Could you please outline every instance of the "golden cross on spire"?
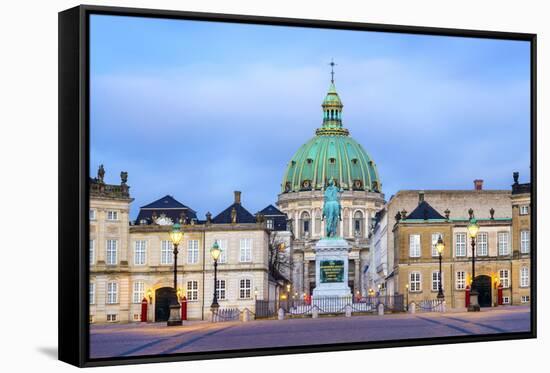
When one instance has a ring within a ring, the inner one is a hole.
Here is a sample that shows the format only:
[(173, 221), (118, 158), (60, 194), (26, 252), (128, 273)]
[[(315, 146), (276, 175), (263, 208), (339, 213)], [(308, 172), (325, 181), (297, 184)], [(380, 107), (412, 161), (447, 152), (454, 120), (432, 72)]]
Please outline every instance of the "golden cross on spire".
[(328, 64), (331, 66), (331, 83), (334, 83), (334, 66), (336, 66), (336, 62), (335, 64), (333, 60), (330, 60), (332, 61)]

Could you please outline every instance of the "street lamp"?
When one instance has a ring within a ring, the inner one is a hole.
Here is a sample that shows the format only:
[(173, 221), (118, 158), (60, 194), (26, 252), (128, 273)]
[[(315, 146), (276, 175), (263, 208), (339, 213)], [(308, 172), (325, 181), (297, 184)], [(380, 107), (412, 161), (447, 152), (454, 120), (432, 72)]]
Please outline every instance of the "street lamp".
[(177, 263), (178, 247), (183, 237), (183, 233), (180, 225), (181, 224), (177, 223), (172, 226), (171, 232), (169, 233), (170, 239), (173, 245), (173, 259), (174, 263), (173, 276), (173, 297), (170, 306), (170, 315), (166, 325), (173, 326), (182, 325), (181, 314), (180, 309), (180, 305), (177, 298)]
[(440, 299), (444, 299), (444, 295), (442, 285), (442, 254), (444, 250), (445, 246), (441, 235), (440, 234), (438, 240), (436, 244), (436, 249), (439, 255), (439, 280), (438, 293), (437, 298)]
[(478, 294), (477, 289), (474, 288), (475, 274), (475, 243), (476, 245), (475, 239), (477, 234), (479, 230), (479, 224), (478, 226), (477, 221), (473, 216), (473, 211), (474, 210), (470, 209), (470, 216), (471, 216), (468, 227), (467, 226), (468, 233), (471, 239), (472, 255), (472, 280), (470, 294), (470, 303), (468, 309), (469, 312), (475, 312), (480, 311), (480, 307), (478, 303)]
[(213, 301), (211, 305), (211, 308), (213, 312), (215, 311), (219, 308), (217, 290), (217, 265), (219, 257), (221, 253), (219, 246), (217, 241), (215, 241), (210, 251), (211, 256), (214, 261), (214, 288)]
[(409, 284), (407, 284), (409, 283), (405, 284), (406, 291), (405, 296), (406, 294), (406, 309), (408, 312), (409, 308)]

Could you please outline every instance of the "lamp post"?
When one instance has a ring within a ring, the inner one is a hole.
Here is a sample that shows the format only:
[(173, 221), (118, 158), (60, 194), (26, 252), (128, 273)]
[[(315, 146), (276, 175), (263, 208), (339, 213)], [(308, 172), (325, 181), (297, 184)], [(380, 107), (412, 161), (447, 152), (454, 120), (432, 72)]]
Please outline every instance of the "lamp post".
[(437, 298), (440, 299), (444, 299), (444, 294), (442, 286), (442, 253), (444, 250), (445, 246), (441, 235), (440, 234), (438, 240), (436, 244), (436, 249), (439, 255), (439, 274), (438, 291)]
[(183, 238), (183, 233), (180, 224), (176, 222), (172, 227), (170, 234), (170, 239), (174, 247), (173, 252), (174, 269), (173, 270), (173, 297), (170, 306), (170, 313), (169, 318), (167, 322), (167, 326), (173, 326), (182, 325), (180, 306), (179, 302), (177, 298), (177, 264), (178, 246)]
[(470, 297), (470, 303), (468, 307), (468, 312), (475, 312), (480, 311), (480, 307), (478, 303), (478, 294), (477, 289), (474, 288), (475, 274), (475, 255), (476, 257), (475, 248), (476, 243), (475, 240), (476, 236), (479, 230), (479, 226), (476, 219), (474, 218), (472, 209), (469, 210), (471, 216), (468, 227), (468, 233), (471, 239), (472, 257), (472, 280), (471, 284)]
[(405, 292), (406, 298), (406, 309), (408, 312), (409, 308), (409, 284), (406, 284), (405, 286), (406, 294)]
[(211, 309), (213, 313), (214, 312), (218, 310), (219, 306), (218, 302), (217, 287), (217, 265), (219, 257), (221, 253), (219, 246), (217, 241), (215, 241), (210, 251), (212, 258), (214, 261), (214, 288), (213, 301), (211, 305)]

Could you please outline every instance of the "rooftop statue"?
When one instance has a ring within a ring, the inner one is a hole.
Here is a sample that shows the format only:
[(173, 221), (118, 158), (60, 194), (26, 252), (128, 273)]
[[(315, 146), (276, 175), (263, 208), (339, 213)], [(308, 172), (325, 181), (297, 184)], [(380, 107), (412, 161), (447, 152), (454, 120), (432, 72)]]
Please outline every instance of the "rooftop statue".
[(342, 191), (341, 189), (335, 186), (334, 179), (331, 179), (328, 186), (325, 190), (324, 194), (323, 219), (326, 219), (325, 226), (326, 237), (336, 237), (338, 224), (341, 219), (341, 215), (340, 194)]

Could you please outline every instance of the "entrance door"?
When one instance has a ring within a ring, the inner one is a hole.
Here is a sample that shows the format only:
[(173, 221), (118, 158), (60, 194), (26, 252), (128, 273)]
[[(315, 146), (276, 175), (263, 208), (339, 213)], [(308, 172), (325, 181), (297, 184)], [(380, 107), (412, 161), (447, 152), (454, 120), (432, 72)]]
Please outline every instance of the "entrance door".
[(165, 288), (160, 288), (155, 291), (155, 321), (158, 322), (163, 321), (167, 321), (169, 317), (170, 311), (170, 305), (172, 301), (176, 296), (173, 287), (163, 287)]
[(491, 281), (491, 276), (482, 275), (476, 277), (472, 286), (472, 288), (477, 290), (478, 294), (478, 302), (481, 307), (491, 307), (492, 305)]

